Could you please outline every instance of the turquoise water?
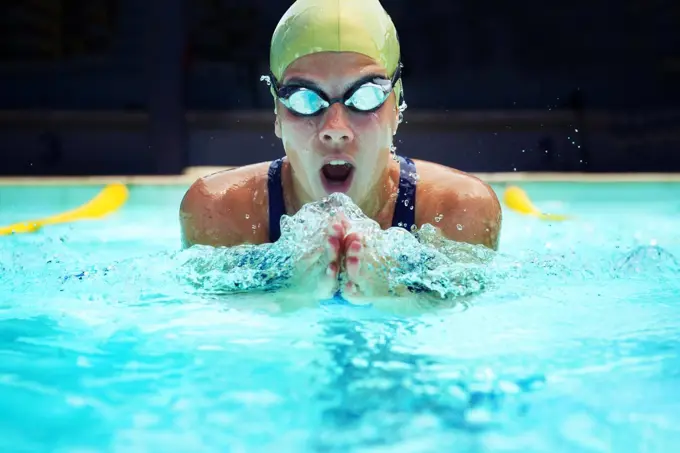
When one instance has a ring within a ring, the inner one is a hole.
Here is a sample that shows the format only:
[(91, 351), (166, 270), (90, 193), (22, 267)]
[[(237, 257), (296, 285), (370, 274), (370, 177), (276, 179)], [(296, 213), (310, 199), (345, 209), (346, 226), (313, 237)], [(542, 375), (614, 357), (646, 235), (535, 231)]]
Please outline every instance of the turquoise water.
[[(320, 306), (301, 295), (305, 308), (270, 314), (266, 294), (255, 297), (207, 295), (171, 275), (182, 271), (177, 208), (185, 187), (132, 187), (130, 203), (118, 214), (102, 221), (53, 227), (36, 234), (0, 238), (0, 451), (9, 453), (38, 452), (441, 452), (673, 452), (680, 443), (680, 264), (680, 184), (581, 184), (535, 183), (522, 185), (542, 209), (576, 215), (566, 223), (547, 223), (505, 211), (500, 251), (488, 273), (488, 286), (466, 306), (406, 316), (378, 310)], [(0, 187), (0, 225), (46, 214), (82, 203), (98, 190), (93, 187)]]

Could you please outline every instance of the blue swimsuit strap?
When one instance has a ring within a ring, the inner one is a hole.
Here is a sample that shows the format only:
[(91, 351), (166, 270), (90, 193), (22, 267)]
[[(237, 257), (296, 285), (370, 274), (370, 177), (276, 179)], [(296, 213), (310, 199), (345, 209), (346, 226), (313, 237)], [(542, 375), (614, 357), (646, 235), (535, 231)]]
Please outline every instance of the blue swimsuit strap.
[[(400, 163), (400, 175), (398, 193), (393, 219), (391, 226), (404, 228), (410, 231), (415, 222), (416, 185), (417, 179), (415, 163), (407, 157), (397, 156)], [(282, 217), (286, 213), (282, 182), (282, 169), (283, 157), (271, 162), (268, 172), (268, 182), (269, 236), (270, 242), (276, 242), (280, 236), (280, 221)]]
[(401, 227), (410, 231), (415, 224), (416, 187), (417, 183), (417, 176), (415, 163), (410, 158), (402, 156), (397, 156), (400, 163), (400, 173), (398, 193), (392, 224), (393, 227)]
[(268, 172), (268, 189), (269, 229), (269, 238), (271, 243), (276, 242), (279, 238), (281, 233), (280, 228), (280, 222), (283, 215), (286, 214), (282, 182), (282, 168), (283, 158), (279, 158), (271, 162)]

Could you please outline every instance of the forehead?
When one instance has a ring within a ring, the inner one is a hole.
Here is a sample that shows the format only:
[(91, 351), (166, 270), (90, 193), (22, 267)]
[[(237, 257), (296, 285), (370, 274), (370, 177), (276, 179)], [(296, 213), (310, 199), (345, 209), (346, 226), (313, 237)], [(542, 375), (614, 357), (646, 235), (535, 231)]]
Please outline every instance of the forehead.
[(320, 52), (301, 57), (291, 63), (284, 73), (282, 83), (293, 77), (307, 79), (322, 84), (343, 84), (367, 75), (378, 75), (387, 76), (385, 68), (380, 64), (371, 58), (362, 54), (351, 52)]

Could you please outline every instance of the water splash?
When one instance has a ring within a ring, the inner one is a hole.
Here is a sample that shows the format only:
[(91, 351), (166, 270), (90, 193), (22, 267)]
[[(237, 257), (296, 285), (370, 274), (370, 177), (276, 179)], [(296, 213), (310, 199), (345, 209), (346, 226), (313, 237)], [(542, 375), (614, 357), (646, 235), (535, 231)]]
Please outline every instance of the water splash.
[[(400, 287), (429, 292), (444, 300), (474, 294), (484, 289), (492, 276), (486, 266), (493, 258), (494, 253), (485, 247), (454, 242), (443, 238), (434, 226), (426, 225), (413, 235), (402, 228), (381, 229), (378, 223), (368, 218), (350, 198), (343, 194), (336, 193), (318, 202), (307, 204), (294, 216), (283, 216), (281, 223), (281, 238), (275, 244), (249, 245), (227, 248), (195, 247), (177, 256), (183, 261), (184, 278), (204, 294), (230, 294), (248, 291), (275, 291), (289, 287), (297, 280), (298, 263), (325, 247), (328, 227), (341, 216), (349, 220), (351, 231), (364, 234), (368, 262), (373, 263), (372, 272), (394, 292)], [(308, 280), (325, 271), (325, 266), (319, 265), (304, 276)]]
[(614, 270), (624, 276), (629, 276), (632, 274), (653, 273), (655, 276), (666, 275), (680, 276), (680, 263), (674, 255), (658, 245), (651, 245), (649, 246), (639, 246), (630, 251), (621, 259), (615, 262), (614, 266)]
[(260, 79), (261, 83), (262, 81), (266, 83), (268, 86), (272, 86), (273, 82), (270, 76), (268, 75), (261, 75)]

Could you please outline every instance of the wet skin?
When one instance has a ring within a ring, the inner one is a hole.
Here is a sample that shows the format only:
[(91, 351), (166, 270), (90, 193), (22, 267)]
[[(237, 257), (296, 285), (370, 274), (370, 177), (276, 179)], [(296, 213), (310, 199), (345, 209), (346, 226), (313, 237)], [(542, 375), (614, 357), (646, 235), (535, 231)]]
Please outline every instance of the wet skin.
[[(352, 180), (346, 192), (365, 214), (385, 229), (390, 228), (395, 206), (399, 176), (399, 163), (391, 157), (390, 146), (399, 126), (396, 97), (393, 92), (380, 109), (372, 113), (356, 113), (337, 103), (316, 118), (302, 118), (294, 115), (277, 101), (274, 133), (282, 140), (287, 155), (282, 167), (282, 180), (287, 215), (293, 215), (306, 203), (322, 199), (328, 192), (321, 175), (321, 167), (330, 159), (341, 159), (352, 163)], [(270, 162), (262, 162), (202, 177), (189, 188), (181, 203), (180, 216), (183, 245), (232, 246), (242, 244), (261, 244), (269, 242), (267, 176)], [(472, 175), (432, 162), (414, 160), (418, 171), (415, 216), (417, 225), (432, 224), (448, 239), (497, 249), (502, 219), (500, 204), (495, 193), (488, 185)], [(351, 224), (339, 217), (328, 226), (324, 249), (310, 252), (308, 264), (322, 260), (327, 269), (326, 280), (318, 283), (321, 294), (336, 284), (338, 270), (345, 269), (347, 278), (345, 293), (351, 297), (380, 293), (379, 282), (372, 281), (366, 260), (366, 244), (361, 234), (351, 231)], [(386, 71), (368, 57), (352, 53), (329, 53), (323, 52), (302, 57), (290, 65), (283, 78), (283, 84), (294, 78), (312, 82), (331, 97), (341, 96), (352, 83), (368, 74), (386, 75)]]

